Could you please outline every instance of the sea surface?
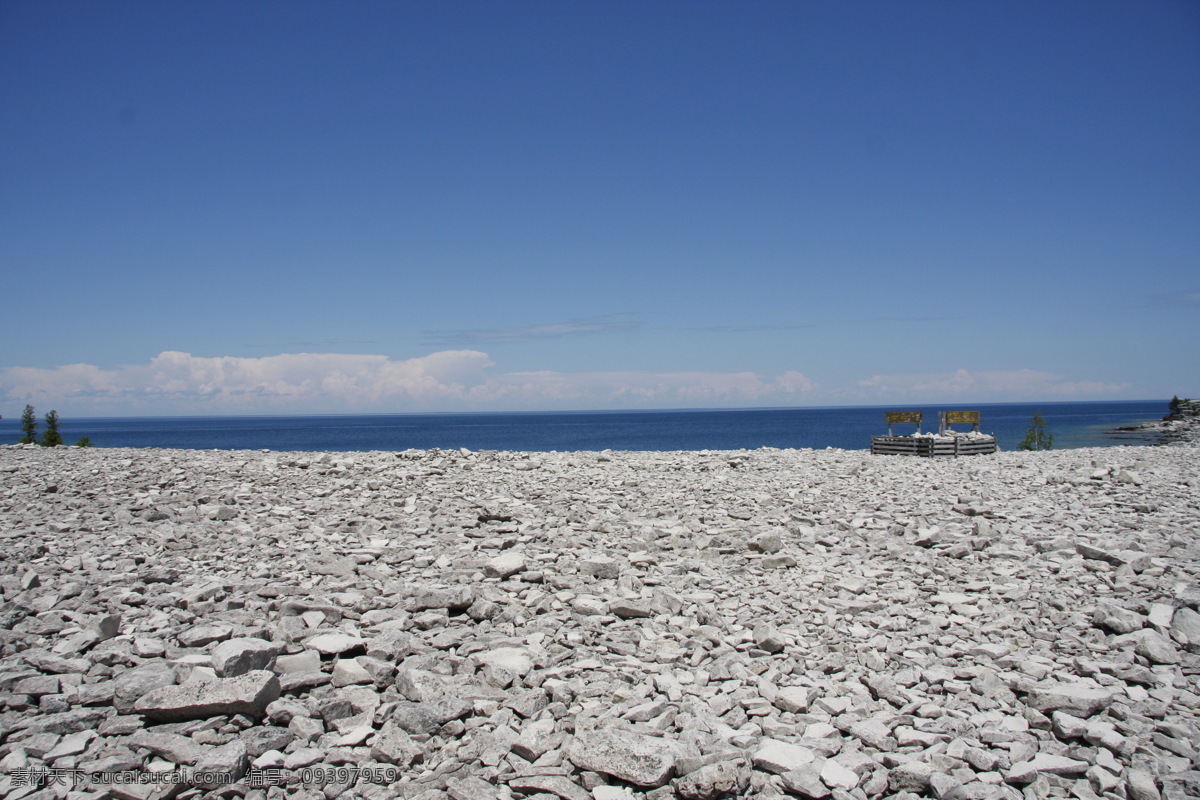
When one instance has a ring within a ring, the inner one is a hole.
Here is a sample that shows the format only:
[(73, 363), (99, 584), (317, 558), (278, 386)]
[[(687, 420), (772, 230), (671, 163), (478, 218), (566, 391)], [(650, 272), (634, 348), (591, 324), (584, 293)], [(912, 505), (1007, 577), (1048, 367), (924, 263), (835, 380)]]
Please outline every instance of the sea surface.
[[(280, 451), (397, 451), (413, 448), (544, 451), (755, 449), (759, 447), (869, 449), (871, 435), (886, 434), (885, 410), (923, 410), (926, 430), (936, 430), (939, 409), (979, 409), (983, 432), (997, 435), (1002, 450), (1016, 449), (1035, 412), (1042, 412), (1056, 449), (1154, 443), (1153, 436), (1111, 432), (1113, 428), (1160, 418), (1167, 413), (1167, 400), (1118, 402), (849, 407), (639, 411), (205, 417), (93, 418), (63, 418), (59, 429), (68, 445), (87, 435), (96, 447), (147, 447), (201, 449), (264, 449)], [(0, 443), (15, 443), (20, 436), (18, 415), (0, 420)], [(913, 426), (896, 426), (896, 434), (913, 432)]]

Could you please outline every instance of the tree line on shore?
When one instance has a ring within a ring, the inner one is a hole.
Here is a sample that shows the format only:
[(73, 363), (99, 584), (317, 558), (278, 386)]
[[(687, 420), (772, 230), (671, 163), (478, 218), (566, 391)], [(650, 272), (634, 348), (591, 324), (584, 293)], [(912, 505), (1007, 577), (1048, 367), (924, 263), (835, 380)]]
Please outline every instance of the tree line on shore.
[[(38, 444), (45, 447), (61, 446), (64, 442), (58, 428), (59, 420), (56, 410), (51, 410), (44, 417), (46, 428), (39, 440), (37, 433), (37, 422), (34, 407), (26, 404), (22, 415), (21, 422), (22, 437), (17, 441), (22, 444)], [(81, 447), (93, 446), (89, 437), (83, 436), (74, 445)]]

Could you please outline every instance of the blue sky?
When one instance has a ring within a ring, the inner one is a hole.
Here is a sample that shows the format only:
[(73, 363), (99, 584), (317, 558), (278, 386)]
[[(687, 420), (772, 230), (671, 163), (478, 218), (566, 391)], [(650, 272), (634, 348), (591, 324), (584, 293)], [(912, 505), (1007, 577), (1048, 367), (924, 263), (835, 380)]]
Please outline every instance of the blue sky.
[(1200, 3), (1190, 2), (371, 2), (40, 3), (0, 1), (0, 269), (6, 296), (0, 320), (0, 413), (16, 415), (27, 401), (68, 415), (710, 407), (1126, 399), (1200, 395)]

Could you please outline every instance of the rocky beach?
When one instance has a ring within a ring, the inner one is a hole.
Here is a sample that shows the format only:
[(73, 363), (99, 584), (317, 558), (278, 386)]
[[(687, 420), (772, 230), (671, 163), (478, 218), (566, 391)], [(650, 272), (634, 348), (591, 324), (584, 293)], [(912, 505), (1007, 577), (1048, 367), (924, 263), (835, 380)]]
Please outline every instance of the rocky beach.
[(1163, 444), (1179, 442), (1195, 442), (1200, 436), (1197, 432), (1200, 427), (1200, 400), (1187, 399), (1183, 400), (1176, 397), (1170, 404), (1171, 411), (1160, 420), (1155, 420), (1133, 425), (1116, 427), (1111, 433), (1116, 438), (1128, 437), (1142, 440), (1135, 443), (1156, 444)]
[(1116, 798), (1140, 800), (1199, 797), (1200, 666), (1200, 456), (1193, 431), (1182, 443), (932, 459), (832, 450), (535, 453), (446, 451), (335, 453), (0, 447), (0, 794), (9, 799), (246, 797), (594, 800), (760, 798)]

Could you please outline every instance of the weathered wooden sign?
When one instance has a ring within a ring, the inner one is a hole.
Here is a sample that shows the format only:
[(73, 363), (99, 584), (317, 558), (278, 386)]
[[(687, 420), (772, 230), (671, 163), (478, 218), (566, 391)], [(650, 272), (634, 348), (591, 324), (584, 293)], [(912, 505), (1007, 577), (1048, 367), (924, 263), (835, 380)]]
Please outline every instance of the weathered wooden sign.
[(960, 410), (956, 411), (944, 411), (946, 424), (974, 424), (976, 425), (980, 423), (980, 411), (973, 411)]
[(885, 412), (885, 420), (887, 425), (900, 424), (913, 424), (920, 425), (922, 421), (923, 415), (921, 411), (896, 411), (892, 412)]

